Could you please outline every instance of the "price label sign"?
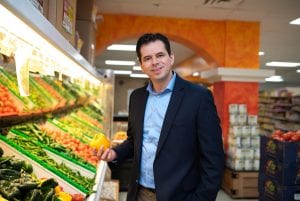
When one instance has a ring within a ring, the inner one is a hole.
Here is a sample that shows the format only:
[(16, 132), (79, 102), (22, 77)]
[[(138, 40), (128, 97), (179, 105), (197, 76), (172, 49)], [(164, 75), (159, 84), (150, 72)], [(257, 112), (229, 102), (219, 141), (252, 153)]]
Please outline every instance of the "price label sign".
[(0, 53), (9, 57), (12, 56), (15, 50), (16, 44), (15, 46), (16, 42), (8, 35), (8, 33), (3, 32), (5, 31), (0, 30)]
[(23, 96), (29, 96), (29, 64), (29, 59), (32, 54), (32, 48), (28, 47), (30, 46), (23, 45), (23, 46), (18, 47), (15, 53), (16, 72), (17, 76), (18, 86), (20, 95)]

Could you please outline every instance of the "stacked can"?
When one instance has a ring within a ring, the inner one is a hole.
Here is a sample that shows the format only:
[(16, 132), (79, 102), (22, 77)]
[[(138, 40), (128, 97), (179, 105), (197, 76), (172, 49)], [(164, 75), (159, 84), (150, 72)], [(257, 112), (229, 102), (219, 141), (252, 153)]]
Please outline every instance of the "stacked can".
[(228, 167), (234, 170), (241, 171), (258, 171), (259, 167), (260, 151), (259, 152), (260, 142), (259, 133), (259, 129), (257, 121), (257, 115), (252, 115), (247, 113), (247, 104), (229, 104), (229, 134), (228, 141), (229, 145), (227, 153), (227, 159), (226, 163)]

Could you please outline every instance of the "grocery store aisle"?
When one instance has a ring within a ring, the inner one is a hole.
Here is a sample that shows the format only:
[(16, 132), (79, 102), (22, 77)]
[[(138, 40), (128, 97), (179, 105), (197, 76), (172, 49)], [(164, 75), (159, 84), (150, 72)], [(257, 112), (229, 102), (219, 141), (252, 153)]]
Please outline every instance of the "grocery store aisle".
[[(232, 199), (222, 190), (218, 193), (217, 200), (215, 201), (234, 201), (237, 199)], [(125, 201), (126, 199), (126, 194), (128, 193), (124, 192), (120, 192), (119, 197), (119, 201)], [(238, 199), (238, 201), (258, 201), (258, 199)]]

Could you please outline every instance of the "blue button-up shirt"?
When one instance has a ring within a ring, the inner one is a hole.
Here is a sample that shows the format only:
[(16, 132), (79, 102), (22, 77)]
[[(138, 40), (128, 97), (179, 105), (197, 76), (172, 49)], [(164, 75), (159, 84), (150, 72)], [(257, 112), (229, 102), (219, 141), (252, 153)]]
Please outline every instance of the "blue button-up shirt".
[(161, 131), (166, 112), (171, 96), (174, 87), (176, 76), (175, 72), (172, 78), (166, 88), (160, 93), (156, 93), (153, 89), (150, 82), (147, 87), (149, 94), (147, 101), (144, 120), (143, 135), (142, 152), (141, 159), (140, 178), (139, 183), (143, 186), (151, 188), (155, 188), (153, 168), (153, 164), (156, 152)]

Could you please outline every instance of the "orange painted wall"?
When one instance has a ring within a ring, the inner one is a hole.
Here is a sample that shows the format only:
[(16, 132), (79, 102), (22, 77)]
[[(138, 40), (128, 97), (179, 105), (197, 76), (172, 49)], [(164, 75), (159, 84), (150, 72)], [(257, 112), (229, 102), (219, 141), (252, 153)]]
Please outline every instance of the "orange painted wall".
[(255, 69), (259, 68), (259, 58), (258, 54), (259, 50), (259, 24), (256, 22), (252, 22), (230, 21), (225, 21), (225, 32), (226, 33), (225, 40), (225, 57), (224, 55), (225, 61), (225, 67), (249, 68)]
[(259, 22), (253, 22), (225, 21), (201, 20), (172, 18), (143, 16), (107, 14), (103, 14), (103, 21), (98, 22), (98, 30), (96, 38), (96, 55), (101, 54), (107, 46), (117, 42), (136, 38), (146, 32), (160, 32), (168, 36), (169, 38), (190, 48), (198, 55), (203, 57), (208, 60), (213, 60), (220, 66), (225, 67), (258, 68), (259, 65), (257, 52), (259, 48)]

